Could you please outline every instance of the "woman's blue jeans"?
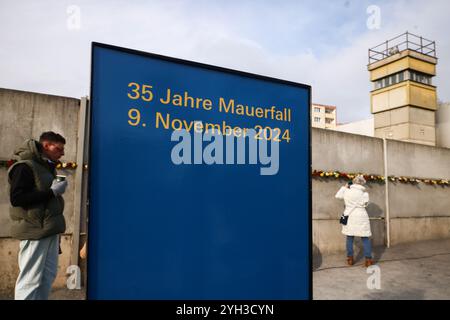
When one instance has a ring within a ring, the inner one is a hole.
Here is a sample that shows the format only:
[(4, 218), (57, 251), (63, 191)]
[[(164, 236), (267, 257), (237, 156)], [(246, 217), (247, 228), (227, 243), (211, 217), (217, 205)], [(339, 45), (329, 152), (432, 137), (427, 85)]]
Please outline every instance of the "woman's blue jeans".
[[(365, 258), (372, 258), (372, 253), (371, 242), (369, 238), (367, 237), (361, 237), (363, 244), (363, 249)], [(354, 236), (347, 236), (346, 243), (347, 252), (347, 256), (353, 256), (353, 248)]]

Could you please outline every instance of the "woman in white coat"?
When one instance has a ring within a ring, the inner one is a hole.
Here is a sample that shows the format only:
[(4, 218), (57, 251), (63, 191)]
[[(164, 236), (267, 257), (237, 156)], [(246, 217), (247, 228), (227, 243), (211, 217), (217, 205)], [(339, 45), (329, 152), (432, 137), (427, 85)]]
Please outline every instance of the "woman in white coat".
[(355, 236), (361, 237), (363, 243), (365, 260), (365, 266), (367, 267), (373, 264), (371, 243), (369, 237), (371, 237), (371, 231), (369, 217), (365, 208), (366, 208), (369, 202), (369, 196), (364, 187), (366, 181), (362, 175), (358, 175), (353, 180), (353, 184), (344, 186), (340, 188), (335, 197), (339, 199), (343, 199), (345, 204), (344, 216), (348, 216), (347, 224), (342, 226), (342, 233), (347, 236), (346, 238), (347, 260), (348, 265), (353, 265), (354, 261), (353, 256), (353, 244)]

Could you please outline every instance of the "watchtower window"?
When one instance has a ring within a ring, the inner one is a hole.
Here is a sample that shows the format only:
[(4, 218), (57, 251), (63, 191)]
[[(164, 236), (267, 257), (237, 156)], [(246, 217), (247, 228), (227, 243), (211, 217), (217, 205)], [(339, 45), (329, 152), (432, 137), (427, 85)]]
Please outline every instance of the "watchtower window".
[(415, 71), (411, 70), (405, 70), (389, 76), (385, 77), (374, 82), (374, 88), (375, 90), (387, 87), (404, 81), (409, 80), (429, 85), (432, 85), (432, 77), (429, 75)]

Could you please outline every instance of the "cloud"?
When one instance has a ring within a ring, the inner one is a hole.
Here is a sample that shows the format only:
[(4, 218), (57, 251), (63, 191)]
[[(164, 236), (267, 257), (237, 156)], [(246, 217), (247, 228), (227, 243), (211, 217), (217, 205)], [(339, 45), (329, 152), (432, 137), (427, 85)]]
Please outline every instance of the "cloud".
[[(450, 42), (447, 35), (450, 23), (446, 16), (450, 8), (450, 4), (445, 1), (373, 1), (381, 9), (381, 29), (369, 30), (366, 26), (367, 15), (366, 8), (372, 1), (286, 1), (280, 2), (258, 1), (223, 1), (219, 2), (201, 1), (89, 1), (9, 2), (0, 4), (0, 35), (2, 42), (0, 49), (0, 87), (79, 97), (88, 94), (90, 63), (90, 41), (97, 41), (241, 70), (313, 85), (313, 102), (337, 105), (339, 122), (346, 122), (370, 117), (369, 92), (371, 88), (367, 66), (367, 49), (408, 30), (437, 41), (439, 59), (437, 83), (440, 99), (450, 100), (448, 85), (450, 74)], [(69, 5), (78, 5), (81, 11), (81, 30), (68, 30), (67, 25)]]

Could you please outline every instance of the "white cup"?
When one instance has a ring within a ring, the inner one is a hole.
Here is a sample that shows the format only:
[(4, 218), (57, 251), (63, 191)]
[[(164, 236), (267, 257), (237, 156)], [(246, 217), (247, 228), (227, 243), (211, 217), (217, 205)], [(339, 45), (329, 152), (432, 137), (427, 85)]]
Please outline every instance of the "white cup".
[(56, 180), (59, 182), (64, 181), (66, 180), (66, 176), (62, 175), (56, 175)]

